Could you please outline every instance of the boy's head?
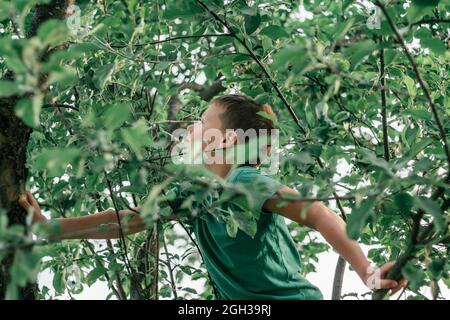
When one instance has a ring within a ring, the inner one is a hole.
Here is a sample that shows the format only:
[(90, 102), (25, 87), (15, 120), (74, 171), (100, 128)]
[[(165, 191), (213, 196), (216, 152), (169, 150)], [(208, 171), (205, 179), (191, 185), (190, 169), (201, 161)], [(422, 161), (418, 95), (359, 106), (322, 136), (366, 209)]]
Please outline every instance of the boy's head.
[[(254, 137), (258, 137), (264, 134), (270, 137), (271, 131), (276, 128), (272, 119), (276, 117), (271, 107), (267, 104), (258, 105), (252, 98), (242, 95), (231, 94), (219, 97), (211, 101), (208, 107), (203, 113), (200, 121), (188, 127), (189, 133), (188, 141), (199, 143), (201, 142), (201, 149), (206, 152), (215, 152), (218, 150), (228, 149), (237, 144), (243, 143)], [(265, 148), (270, 149), (270, 142)]]

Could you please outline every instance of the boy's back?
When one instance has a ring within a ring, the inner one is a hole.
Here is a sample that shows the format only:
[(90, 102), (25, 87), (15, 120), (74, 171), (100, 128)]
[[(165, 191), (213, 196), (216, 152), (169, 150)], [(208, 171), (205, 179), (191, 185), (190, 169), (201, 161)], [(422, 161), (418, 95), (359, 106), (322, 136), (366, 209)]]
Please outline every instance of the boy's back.
[[(263, 176), (257, 168), (242, 165), (231, 172), (228, 178), (228, 182), (234, 184), (242, 184), (252, 192), (252, 209), (261, 214), (257, 222), (257, 232), (253, 238), (239, 229), (234, 238), (228, 234), (226, 224), (220, 221), (212, 214), (203, 214), (191, 219), (192, 226), (204, 259), (205, 264), (218, 290), (219, 299), (323, 299), (320, 291), (300, 275), (299, 255), (283, 217), (277, 214), (264, 212), (262, 208), (264, 202), (276, 192), (280, 186), (278, 182), (267, 176)], [(222, 205), (220, 209), (231, 210), (237, 220), (247, 213), (234, 204), (229, 202)]]

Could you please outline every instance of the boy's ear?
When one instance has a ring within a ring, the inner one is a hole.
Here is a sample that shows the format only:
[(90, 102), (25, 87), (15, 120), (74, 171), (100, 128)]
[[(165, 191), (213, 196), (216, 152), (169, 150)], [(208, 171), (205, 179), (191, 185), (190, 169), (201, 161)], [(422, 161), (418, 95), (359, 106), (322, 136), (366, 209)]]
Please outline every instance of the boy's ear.
[(227, 130), (224, 137), (223, 142), (223, 147), (225, 148), (229, 148), (237, 144), (237, 135), (235, 131), (233, 130)]

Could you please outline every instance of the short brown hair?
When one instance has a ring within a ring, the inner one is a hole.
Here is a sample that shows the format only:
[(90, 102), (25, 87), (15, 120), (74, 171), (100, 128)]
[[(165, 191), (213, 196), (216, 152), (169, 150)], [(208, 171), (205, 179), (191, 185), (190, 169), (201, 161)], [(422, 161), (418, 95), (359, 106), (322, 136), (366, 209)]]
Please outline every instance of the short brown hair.
[[(251, 98), (244, 95), (231, 94), (219, 97), (211, 101), (224, 109), (224, 112), (221, 117), (223, 118), (224, 130), (231, 129), (236, 130), (241, 129), (244, 131), (254, 129), (257, 136), (259, 136), (259, 130), (266, 129), (268, 138), (271, 136), (271, 130), (276, 128), (274, 121), (276, 117), (270, 105), (266, 104), (259, 105)], [(256, 161), (256, 165), (261, 163), (261, 159), (258, 154)], [(271, 142), (267, 146), (270, 153), (271, 146)], [(252, 165), (248, 161), (243, 165)], [(265, 113), (268, 115), (261, 115), (260, 111)], [(240, 142), (245, 143), (245, 141), (241, 141)]]
[(266, 129), (269, 131), (276, 128), (274, 122), (270, 119), (259, 114), (259, 112), (265, 112), (271, 117), (275, 118), (275, 115), (270, 105), (266, 104), (259, 105), (251, 98), (244, 95), (231, 94), (227, 95), (224, 95), (213, 100), (213, 102), (219, 105), (225, 109), (224, 113), (222, 115), (226, 129), (241, 129), (245, 130), (252, 129)]

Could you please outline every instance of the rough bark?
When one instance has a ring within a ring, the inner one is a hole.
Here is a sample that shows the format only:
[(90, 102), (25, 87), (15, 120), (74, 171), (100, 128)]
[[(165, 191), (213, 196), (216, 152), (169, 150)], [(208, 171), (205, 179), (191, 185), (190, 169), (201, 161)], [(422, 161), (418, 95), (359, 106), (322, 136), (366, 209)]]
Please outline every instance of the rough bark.
[[(31, 129), (15, 116), (13, 107), (17, 101), (17, 97), (5, 99), (0, 99), (0, 191), (0, 208), (6, 210), (9, 222), (9, 225), (18, 224), (25, 225), (26, 213), (18, 204), (17, 200), (20, 194), (24, 191), (27, 174), (27, 170), (25, 166), (26, 160), (26, 149)], [(10, 252), (0, 263), (0, 298), (4, 299), (7, 286), (10, 281), (9, 269), (14, 259), (14, 252)], [(34, 299), (38, 290), (35, 285), (29, 284), (20, 290), (19, 295), (21, 299)]]
[[(16, 103), (21, 97), (16, 96), (12, 97), (0, 99), (0, 208), (6, 210), (7, 215), (10, 225), (16, 224), (25, 225), (26, 213), (17, 203), (18, 197), (25, 189), (25, 183), (27, 178), (26, 159), (26, 150), (30, 135), (32, 130), (23, 123), (20, 119), (15, 116), (15, 107)], [(53, 0), (49, 4), (36, 6), (34, 10), (31, 26), (27, 33), (28, 38), (36, 35), (38, 29), (41, 24), (49, 19), (63, 19), (67, 17), (68, 12), (67, 8), (74, 3), (74, 0)], [(7, 287), (10, 280), (10, 268), (14, 259), (15, 252), (10, 252), (0, 263), (0, 299), (4, 299)], [(37, 298), (37, 284), (30, 283), (19, 289), (19, 299), (25, 299), (29, 300)], [(10, 72), (5, 75), (8, 80), (14, 79), (14, 75)]]
[(342, 289), (344, 274), (345, 272), (346, 262), (340, 255), (339, 257), (336, 265), (333, 283), (332, 297), (330, 298), (333, 300), (340, 300), (342, 296)]

